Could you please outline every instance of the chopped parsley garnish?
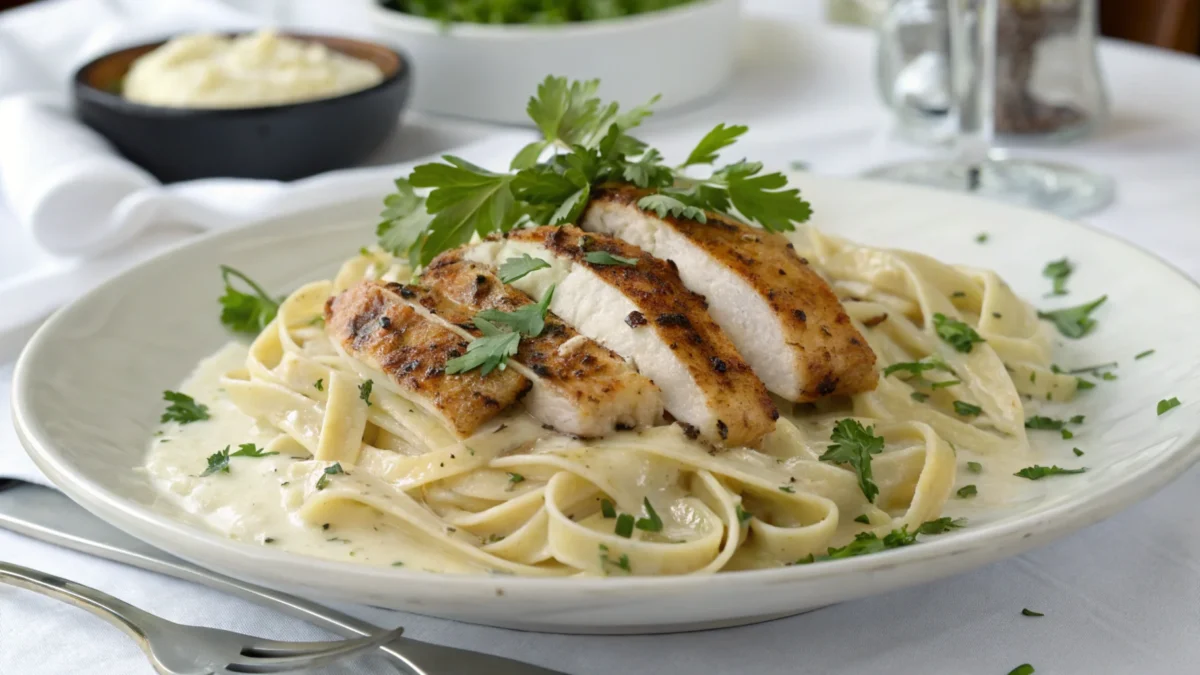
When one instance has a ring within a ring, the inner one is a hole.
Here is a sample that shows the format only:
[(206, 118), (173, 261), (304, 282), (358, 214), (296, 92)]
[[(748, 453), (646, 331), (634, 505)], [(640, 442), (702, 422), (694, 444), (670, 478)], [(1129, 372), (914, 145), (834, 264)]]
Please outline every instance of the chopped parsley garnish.
[(160, 422), (176, 421), (181, 424), (187, 424), (192, 422), (210, 419), (207, 406), (196, 402), (192, 397), (182, 393), (167, 390), (163, 392), (163, 399), (170, 403), (160, 418)]
[(599, 553), (601, 569), (606, 573), (609, 566), (613, 566), (627, 573), (631, 572), (630, 562), (627, 554), (623, 554), (615, 562), (608, 557), (609, 549), (605, 544), (599, 544)]
[(1072, 449), (1073, 452), (1077, 457), (1086, 454), (1082, 450), (1076, 447)]
[(978, 474), (982, 472), (983, 467), (981, 463), (973, 461), (966, 462), (967, 470), (973, 473)]
[(318, 391), (324, 391), (323, 382), (323, 378), (319, 378), (314, 384), (315, 389)]
[(778, 488), (778, 489), (783, 492), (790, 494), (794, 494), (796, 489), (790, 485), (785, 485)]
[(819, 457), (820, 461), (848, 464), (857, 475), (860, 489), (869, 501), (873, 502), (879, 491), (873, 480), (871, 465), (871, 455), (882, 453), (884, 446), (884, 438), (874, 435), (874, 426), (864, 428), (859, 421), (851, 419), (842, 419), (835, 424), (831, 437), (834, 444), (829, 446), (826, 452)]
[(1181, 402), (1175, 397), (1168, 399), (1160, 400), (1157, 405), (1157, 415), (1161, 416), (1168, 411), (1181, 405)]
[(1023, 616), (1032, 617), (1041, 617), (1045, 616), (1044, 613), (1038, 612), (1024, 608), (1021, 613)]
[(1075, 415), (1070, 418), (1069, 421), (1072, 424), (1083, 424), (1086, 419), (1084, 415)]
[(496, 369), (505, 370), (509, 356), (517, 354), (521, 333), (504, 331), (483, 318), (476, 316), (473, 322), (485, 335), (469, 343), (466, 354), (447, 361), (446, 370), (448, 374), (458, 374), (478, 368), (484, 377)]
[(1134, 357), (1136, 361), (1137, 360), (1147, 357), (1155, 353), (1156, 349), (1150, 349), (1145, 351), (1141, 352)]
[(1080, 474), (1086, 472), (1086, 467), (1082, 467), (1077, 469), (1066, 469), (1056, 466), (1049, 467), (1038, 465), (1028, 467), (1024, 468), (1014, 474), (1016, 476), (1033, 480), (1038, 480), (1047, 476), (1060, 475)]
[(1095, 384), (1089, 381), (1079, 377), (1076, 377), (1076, 387), (1077, 391), (1082, 391), (1092, 389), (1095, 387)]
[(935, 356), (929, 359), (915, 362), (905, 362), (897, 363), (887, 366), (882, 373), (885, 378), (897, 372), (902, 372), (917, 376), (921, 375), (924, 371), (937, 370), (954, 374), (954, 371), (940, 358)]
[(339, 463), (334, 463), (333, 465), (326, 467), (318, 479), (315, 486), (317, 490), (323, 490), (329, 485), (329, 477), (334, 475), (345, 474), (344, 470)]
[(949, 344), (957, 351), (964, 353), (971, 352), (974, 344), (986, 342), (973, 328), (961, 321), (947, 317), (940, 313), (934, 313), (933, 322), (936, 334), (944, 341)]
[(958, 529), (964, 527), (967, 523), (966, 519), (953, 519), (949, 517), (943, 517), (922, 523), (918, 528), (916, 533), (926, 535), (935, 535), (944, 533), (953, 529)]
[(983, 244), (987, 242), (989, 238), (989, 234), (985, 232), (977, 235), (975, 241), (980, 244)]
[(956, 494), (960, 498), (969, 498), (977, 495), (977, 487), (973, 484), (969, 484), (959, 489)]
[[(275, 318), (281, 301), (272, 297), (259, 285), (243, 273), (229, 266), (221, 265), (220, 269), (225, 286), (225, 292), (219, 299), (222, 309), (220, 317), (221, 323), (234, 332), (256, 335)], [(239, 280), (251, 289), (251, 293), (247, 293), (234, 288), (233, 279)]]
[(611, 266), (616, 265), (633, 267), (637, 265), (638, 259), (618, 256), (605, 251), (593, 251), (585, 254), (584, 258), (589, 263), (605, 266)]
[(400, 567), (404, 566), (405, 563), (401, 561), (396, 561), (392, 563), (391, 562), (391, 566), (396, 567)]
[(626, 538), (630, 538), (634, 527), (634, 518), (631, 514), (622, 513), (617, 517), (614, 531), (616, 535)]
[(1050, 295), (1067, 295), (1066, 284), (1067, 279), (1074, 270), (1068, 259), (1065, 257), (1059, 260), (1047, 263), (1043, 270), (1042, 275), (1047, 278), (1051, 279), (1053, 283), (1053, 289)]
[(935, 390), (942, 389), (961, 384), (961, 380), (946, 380), (942, 381), (938, 381), (930, 383), (930, 389)]
[(982, 412), (982, 407), (959, 400), (954, 400), (953, 405), (954, 411), (961, 416), (979, 416)]
[(550, 267), (550, 263), (540, 258), (536, 258), (526, 253), (522, 253), (520, 258), (510, 258), (500, 264), (500, 281), (509, 284), (532, 272)]
[(1061, 436), (1063, 440), (1069, 440), (1074, 438), (1074, 434), (1069, 429), (1063, 428), (1061, 431)]
[(1062, 430), (1066, 422), (1056, 419), (1040, 416), (1034, 416), (1029, 418), (1025, 422), (1025, 427), (1029, 429), (1058, 431)]
[(917, 543), (917, 535), (936, 535), (965, 525), (966, 521), (962, 519), (942, 518), (924, 523), (913, 533), (909, 533), (906, 526), (888, 533), (881, 539), (873, 532), (862, 532), (856, 535), (854, 540), (845, 546), (838, 548), (829, 547), (827, 553), (822, 555), (811, 554), (798, 560), (793, 564), (807, 564), (815, 562), (861, 556), (910, 545)]
[[(549, 77), (540, 84), (527, 109), (542, 137), (519, 150), (506, 172), (493, 172), (453, 156), (443, 156), (443, 161), (416, 166), (408, 178), (397, 181), (397, 192), (384, 203), (388, 207), (378, 231), (381, 246), (418, 264), (427, 264), (436, 254), (467, 242), (473, 236), (508, 231), (527, 221), (550, 226), (577, 222), (587, 204), (593, 187), (608, 183), (629, 183), (650, 193), (639, 201), (639, 207), (668, 215), (703, 219), (707, 211), (739, 216), (770, 231), (790, 230), (810, 217), (811, 209), (783, 173), (764, 173), (762, 163), (742, 161), (722, 166), (713, 165), (719, 153), (745, 131), (745, 127), (718, 125), (701, 140), (684, 164), (675, 168), (664, 163), (662, 155), (628, 133), (650, 114), (649, 103), (624, 112), (598, 98), (599, 81), (573, 82), (561, 77)], [(689, 165), (710, 165), (703, 179), (689, 177), (686, 172)], [(422, 202), (412, 188), (430, 188), (429, 196)]]
[(922, 403), (928, 400), (929, 395), (921, 392), (912, 392), (910, 395), (911, 399), (917, 402)]
[(1028, 664), (1022, 664), (1010, 671), (1007, 675), (1033, 675), (1035, 671), (1032, 665)]
[(1063, 336), (1076, 339), (1081, 338), (1093, 329), (1097, 322), (1089, 316), (1108, 299), (1106, 295), (1091, 302), (1079, 306), (1046, 312), (1038, 311), (1038, 317), (1052, 321)]
[(525, 477), (521, 474), (513, 472), (508, 472), (510, 488), (524, 481)]
[(637, 519), (635, 525), (638, 529), (649, 532), (660, 532), (663, 528), (663, 522), (654, 509), (647, 496), (643, 503), (647, 513), (647, 517)]
[(754, 515), (744, 510), (741, 504), (738, 504), (736, 508), (736, 513), (738, 521), (741, 524), (748, 522)]
[(866, 524), (870, 525), (870, 520), (866, 514), (861, 514), (855, 518), (854, 521), (859, 523)]
[(601, 511), (604, 518), (609, 519), (616, 518), (617, 514), (613, 503), (607, 499), (601, 499)]
[(239, 449), (231, 453), (228, 445), (222, 450), (217, 452), (207, 458), (207, 468), (198, 476), (205, 477), (217, 473), (230, 473), (230, 461), (232, 457), (250, 457), (259, 458), (279, 454), (275, 452), (264, 452), (252, 443), (239, 444)]
[(367, 378), (359, 387), (359, 398), (365, 402), (368, 407), (372, 405), (370, 398), (373, 387), (373, 380)]
[(492, 323), (506, 326), (512, 331), (528, 337), (536, 337), (541, 334), (545, 326), (544, 320), (555, 290), (555, 286), (551, 285), (544, 294), (540, 302), (527, 304), (511, 312), (507, 312), (495, 309), (484, 310), (475, 315), (475, 319), (482, 319)]

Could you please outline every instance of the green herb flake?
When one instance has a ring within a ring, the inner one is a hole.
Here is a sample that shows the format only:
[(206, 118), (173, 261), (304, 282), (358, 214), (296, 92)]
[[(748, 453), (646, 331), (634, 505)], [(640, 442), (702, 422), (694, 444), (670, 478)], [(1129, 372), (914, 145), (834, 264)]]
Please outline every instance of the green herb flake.
[(334, 475), (345, 474), (345, 472), (340, 464), (341, 463), (335, 463), (327, 467), (326, 467), (318, 479), (315, 486), (317, 490), (323, 490), (329, 485), (329, 477)]
[(638, 529), (649, 532), (660, 532), (663, 528), (663, 522), (654, 509), (647, 496), (644, 500), (643, 505), (647, 513), (647, 517), (637, 519), (635, 525)]
[(391, 566), (396, 567), (402, 567), (406, 564), (405, 563), (401, 561), (396, 561), (392, 563), (391, 562)]
[(167, 390), (163, 392), (163, 399), (170, 404), (160, 418), (160, 422), (165, 423), (171, 421), (175, 421), (182, 425), (198, 421), (206, 420), (210, 418), (207, 406), (196, 402), (192, 397), (182, 393)]
[(522, 474), (512, 472), (508, 472), (509, 482), (510, 488), (526, 480)]
[(982, 473), (983, 467), (981, 463), (973, 461), (970, 461), (966, 463), (967, 470), (972, 473), (977, 474)]
[(913, 392), (909, 395), (911, 399), (919, 403), (923, 403), (927, 401), (930, 396), (926, 394), (921, 392)]
[(1027, 419), (1024, 426), (1029, 429), (1058, 431), (1062, 430), (1065, 424), (1064, 421), (1042, 416), (1034, 416)]
[(1038, 317), (1052, 321), (1062, 335), (1075, 339), (1081, 338), (1090, 332), (1098, 322), (1091, 318), (1091, 314), (1107, 300), (1107, 296), (1105, 295), (1092, 302), (1074, 307), (1051, 311), (1038, 311)]
[(986, 243), (989, 239), (989, 234), (985, 232), (978, 234), (975, 238), (976, 243), (982, 244)]
[(475, 320), (481, 319), (494, 324), (504, 325), (512, 331), (528, 337), (538, 337), (545, 328), (545, 318), (555, 290), (555, 285), (551, 285), (547, 290), (540, 301), (535, 303), (530, 303), (510, 312), (493, 309), (484, 310), (475, 315)]
[(1008, 675), (1032, 675), (1036, 672), (1032, 665), (1026, 663), (1018, 666), (1008, 673)]
[(736, 507), (736, 514), (739, 524), (744, 524), (748, 522), (753, 516), (750, 512), (746, 511), (740, 503)]
[(1094, 383), (1079, 377), (1076, 377), (1076, 387), (1077, 391), (1083, 391), (1092, 389), (1096, 386)]
[(848, 465), (858, 477), (859, 487), (869, 502), (873, 502), (879, 491), (873, 480), (871, 465), (871, 455), (882, 453), (884, 446), (884, 438), (874, 435), (874, 427), (864, 427), (858, 420), (842, 419), (835, 424), (831, 437), (832, 445), (828, 446), (827, 451), (819, 457), (819, 460)]
[(366, 403), (369, 408), (372, 404), (370, 398), (373, 387), (373, 380), (367, 378), (359, 387), (359, 398)]
[(324, 391), (323, 378), (319, 378), (314, 384), (315, 389), (318, 391)]
[(795, 488), (789, 485), (779, 486), (778, 489), (782, 492), (790, 494), (795, 494)]
[(1052, 280), (1053, 284), (1051, 295), (1067, 295), (1066, 284), (1067, 279), (1074, 270), (1072, 263), (1065, 257), (1059, 260), (1047, 263), (1043, 270), (1042, 275)]
[(956, 400), (953, 403), (954, 411), (961, 416), (979, 416), (982, 412), (982, 407), (962, 401)]
[(943, 517), (922, 523), (918, 528), (916, 533), (924, 535), (935, 535), (944, 533), (954, 529), (959, 529), (966, 526), (967, 520), (963, 518), (955, 519), (948, 517)]
[[(281, 300), (272, 297), (258, 284), (243, 273), (229, 266), (221, 265), (220, 270), (225, 287), (224, 294), (218, 299), (221, 306), (220, 322), (229, 329), (235, 332), (251, 335), (256, 335), (276, 317)], [(250, 289), (249, 293), (238, 290), (235, 286), (235, 281), (239, 281)]]
[(1141, 352), (1135, 356), (1135, 360), (1139, 360), (1149, 356), (1155, 353), (1156, 349), (1151, 349)]
[(855, 518), (854, 522), (870, 525), (870, 520), (866, 514), (861, 514)]
[(617, 517), (614, 531), (616, 535), (625, 538), (630, 538), (635, 524), (634, 518), (631, 514), (622, 513)]
[(956, 493), (959, 498), (969, 498), (977, 495), (977, 487), (973, 484), (969, 484), (959, 489)]
[(974, 344), (986, 342), (973, 328), (963, 322), (955, 319), (949, 318), (940, 313), (934, 313), (933, 318), (933, 323), (937, 336), (954, 348), (957, 352), (967, 353), (971, 352)]
[(1063, 440), (1069, 440), (1074, 438), (1074, 433), (1064, 427), (1061, 431), (1061, 436)]
[(1082, 456), (1086, 453), (1077, 447), (1072, 449), (1073, 453), (1078, 457), (1078, 456)]
[(602, 514), (605, 519), (613, 519), (617, 516), (613, 502), (607, 499), (601, 499), (601, 510)]
[(1056, 466), (1049, 467), (1038, 465), (1028, 467), (1024, 468), (1013, 475), (1031, 480), (1039, 480), (1049, 476), (1079, 474), (1086, 472), (1086, 467), (1082, 467), (1077, 469), (1066, 469)]
[(1160, 400), (1157, 405), (1157, 415), (1160, 416), (1172, 409), (1181, 405), (1181, 403), (1178, 398), (1173, 397), (1169, 399)]

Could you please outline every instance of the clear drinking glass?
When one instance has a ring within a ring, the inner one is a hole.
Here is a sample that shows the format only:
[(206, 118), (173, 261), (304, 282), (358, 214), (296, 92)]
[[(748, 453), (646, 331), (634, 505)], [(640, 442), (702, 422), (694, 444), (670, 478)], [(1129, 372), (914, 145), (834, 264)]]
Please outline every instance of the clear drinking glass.
[(1079, 168), (1061, 164), (1010, 157), (992, 148), (995, 126), (998, 0), (946, 0), (949, 18), (951, 107), (959, 126), (952, 158), (905, 162), (881, 167), (867, 172), (869, 177), (924, 185), (969, 193), (1045, 210), (1067, 217), (1077, 217), (1102, 209), (1112, 201), (1115, 189), (1111, 179)]

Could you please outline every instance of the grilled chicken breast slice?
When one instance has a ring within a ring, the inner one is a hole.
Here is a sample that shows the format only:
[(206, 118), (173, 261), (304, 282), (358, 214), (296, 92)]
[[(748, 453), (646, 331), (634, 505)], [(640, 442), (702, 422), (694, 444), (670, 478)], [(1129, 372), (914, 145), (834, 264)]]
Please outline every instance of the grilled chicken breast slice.
[(799, 257), (785, 237), (709, 213), (706, 223), (670, 217), (660, 218), (637, 207), (636, 201), (647, 193), (628, 186), (598, 189), (580, 222), (583, 229), (624, 239), (659, 258), (675, 261), (685, 286), (708, 299), (708, 311), (772, 393), (793, 401), (811, 401), (823, 396), (851, 394), (874, 389), (878, 380), (874, 354), (826, 282)]
[[(706, 310), (704, 299), (685, 288), (672, 264), (656, 258), (624, 241), (566, 226), (514, 230), (504, 237), (483, 242), (462, 251), (464, 258), (494, 266), (525, 253), (547, 261), (551, 266), (528, 274), (511, 284), (533, 297), (540, 297), (551, 284), (558, 284), (549, 308), (575, 329), (630, 360), (662, 390), (665, 408), (690, 431), (715, 445), (754, 446), (773, 429), (778, 414), (768, 392)], [(619, 264), (610, 255), (634, 261), (633, 265)]]
[[(534, 385), (523, 403), (534, 417), (562, 432), (584, 437), (601, 436), (618, 429), (651, 426), (662, 418), (663, 407), (660, 390), (618, 355), (577, 332), (552, 313), (547, 312), (543, 331), (537, 337), (522, 337), (517, 353), (508, 364), (531, 380)], [(481, 334), (471, 321), (477, 312), (490, 309), (511, 312), (534, 302), (528, 295), (503, 283), (488, 266), (462, 259), (453, 251), (433, 261), (422, 277), (422, 287), (406, 286), (429, 312), (478, 338)]]
[(469, 436), (484, 423), (521, 398), (532, 387), (529, 380), (512, 369), (497, 370), (484, 377), (477, 370), (455, 375), (445, 373), (446, 362), (465, 353), (469, 341), (431, 317), (400, 294), (404, 288), (397, 284), (363, 281), (328, 300), (325, 307), (326, 333), (345, 353), (370, 368), (386, 374), (391, 387), (441, 420), (460, 437)]

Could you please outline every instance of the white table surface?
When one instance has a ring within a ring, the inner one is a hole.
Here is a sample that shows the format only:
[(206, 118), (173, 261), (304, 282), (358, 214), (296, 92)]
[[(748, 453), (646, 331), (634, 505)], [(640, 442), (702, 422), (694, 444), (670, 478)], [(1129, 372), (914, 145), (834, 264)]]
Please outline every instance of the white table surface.
[[(1195, 495), (1200, 494), (1200, 469), (1194, 469), (1157, 495), (1115, 517), (1041, 549), (954, 578), (756, 626), (673, 636), (595, 637), (528, 634), (361, 608), (349, 610), (383, 625), (406, 625), (410, 637), (509, 656), (578, 674), (653, 673), (660, 675), (846, 673), (1005, 674), (1020, 663), (1031, 662), (1040, 674), (1172, 674), (1200, 671), (1200, 520), (1195, 515)], [(717, 121), (750, 124), (742, 152), (781, 166), (802, 159), (818, 172), (850, 174), (895, 156), (898, 148), (881, 134), (887, 119), (873, 91), (871, 34), (822, 25), (817, 0), (749, 0), (744, 67), (725, 94), (702, 108), (654, 121), (642, 136), (669, 152), (680, 149)], [(1118, 203), (1087, 222), (1157, 253), (1195, 278), (1200, 278), (1200, 60), (1119, 43), (1106, 43), (1100, 52), (1113, 97), (1113, 118), (1102, 134), (1081, 144), (1035, 153), (1086, 166), (1117, 178)], [(107, 591), (171, 619), (290, 639), (320, 639), (322, 632), (284, 616), (189, 584), (82, 556), (0, 531), (0, 559), (54, 572)], [(0, 586), (0, 675), (152, 672), (136, 648), (115, 629), (69, 606)], [(27, 262), (32, 252), (10, 247), (0, 251), (0, 271)], [(377, 661), (361, 660), (327, 672), (385, 672)], [(0, 455), (19, 452), (7, 423), (0, 423)], [(7, 410), (8, 368), (0, 367), (0, 410)], [(0, 203), (0, 228), (15, 227)], [(1021, 616), (1024, 606), (1047, 614), (1042, 619)]]

